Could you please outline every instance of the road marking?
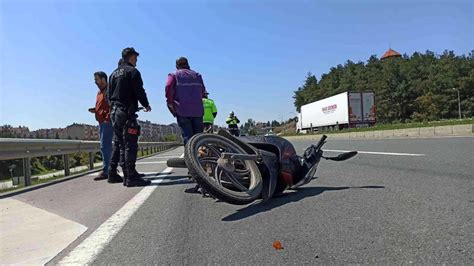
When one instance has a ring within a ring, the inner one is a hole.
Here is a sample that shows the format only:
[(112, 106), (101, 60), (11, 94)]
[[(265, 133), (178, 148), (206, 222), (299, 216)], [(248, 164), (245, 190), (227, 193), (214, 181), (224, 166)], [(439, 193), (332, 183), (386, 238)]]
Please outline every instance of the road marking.
[[(105, 247), (115, 236), (138, 209), (149, 197), (158, 186), (156, 186), (166, 179), (156, 179), (151, 182), (155, 185), (145, 187), (130, 200), (120, 209), (115, 213), (106, 221), (97, 228), (93, 233), (77, 246), (65, 257), (57, 264), (62, 265), (86, 265), (91, 264)], [(154, 173), (156, 176), (171, 173), (173, 169), (169, 167), (159, 173)], [(179, 157), (184, 158), (184, 153)]]
[(170, 158), (175, 158), (181, 156), (179, 155), (175, 155), (173, 156), (154, 156), (149, 158), (165, 159)]
[(0, 265), (44, 265), (56, 256), (85, 232), (87, 227), (76, 222), (67, 219), (16, 199), (10, 198), (0, 199), (0, 219), (1, 241), (5, 244), (0, 244)]
[(162, 164), (167, 162), (165, 161), (150, 161), (146, 162), (136, 162), (136, 165), (140, 165), (153, 164)]
[[(74, 248), (71, 252), (58, 263), (60, 265), (87, 265), (91, 264), (105, 247), (115, 236), (122, 228), (130, 218), (149, 197), (157, 187), (156, 185), (162, 182), (164, 179), (158, 179), (153, 181), (154, 185), (145, 187), (130, 200), (120, 209), (115, 213), (80, 244)], [(173, 169), (168, 167), (163, 171), (161, 173), (171, 172)]]
[[(363, 151), (356, 151), (360, 154), (365, 154), (382, 155), (401, 156), (416, 156), (414, 157), (422, 156), (426, 156), (425, 154), (421, 154), (405, 153), (399, 153), (385, 152), (381, 152)], [(351, 152), (348, 150), (326, 150), (326, 149), (322, 151), (333, 152), (342, 152), (340, 153), (347, 152)]]

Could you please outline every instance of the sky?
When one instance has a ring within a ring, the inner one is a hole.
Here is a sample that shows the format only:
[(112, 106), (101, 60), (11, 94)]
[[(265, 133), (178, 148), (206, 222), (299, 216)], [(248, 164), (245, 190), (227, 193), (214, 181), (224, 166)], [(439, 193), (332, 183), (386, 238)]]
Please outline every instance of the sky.
[(219, 0), (206, 1), (188, 0), (163, 1), (75, 0), (0, 0), (0, 124), (22, 125), (34, 130), (41, 128), (64, 127), (74, 122), (96, 124), (95, 117), (86, 111), (94, 106), (97, 89), (93, 80), (93, 72), (101, 70), (109, 74), (115, 69), (123, 48), (132, 46), (140, 53), (137, 67), (141, 73), (152, 109), (151, 113), (140, 113), (140, 119), (162, 124), (175, 122), (165, 105), (164, 88), (167, 74), (174, 71), (176, 58), (186, 55), (192, 68), (202, 74), (207, 89), (219, 108), (216, 124), (223, 125), (229, 112), (233, 110), (242, 122), (250, 118), (258, 121), (285, 120), (296, 115), (292, 92), (302, 85), (308, 72), (315, 74), (318, 78), (332, 67), (347, 61), (365, 61), (372, 55), (380, 56), (390, 47), (401, 53), (411, 54), (416, 51), (431, 50), (438, 54), (447, 49), (459, 54), (468, 54), (474, 47), (474, 5), (472, 1), (456, 0), (411, 0), (395, 1), (373, 0), (329, 0), (325, 1), (281, 0), (270, 1), (246, 0), (237, 1)]

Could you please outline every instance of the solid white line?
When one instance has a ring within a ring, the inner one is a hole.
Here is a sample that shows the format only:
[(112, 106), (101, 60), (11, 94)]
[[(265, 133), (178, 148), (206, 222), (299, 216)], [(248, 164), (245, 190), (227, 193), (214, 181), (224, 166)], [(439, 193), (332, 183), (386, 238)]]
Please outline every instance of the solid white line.
[(142, 162), (136, 162), (136, 165), (140, 165), (153, 164), (162, 164), (167, 162), (165, 161), (146, 161)]
[[(383, 155), (402, 156), (425, 156), (425, 154), (421, 154), (405, 153), (399, 153), (385, 152), (381, 152), (363, 151), (357, 151), (358, 153), (362, 154), (366, 154)], [(347, 150), (326, 150), (326, 149), (322, 151), (335, 152), (350, 152)]]
[(147, 158), (148, 159), (154, 158), (155, 159), (161, 159), (176, 158), (180, 156), (181, 155), (177, 155), (173, 156), (155, 156)]
[[(145, 187), (130, 200), (120, 209), (115, 213), (80, 244), (74, 248), (71, 252), (58, 263), (60, 265), (69, 265), (73, 264), (78, 265), (85, 265), (90, 264), (95, 260), (98, 255), (122, 228), (130, 218), (137, 210), (148, 198), (153, 192), (157, 188), (156, 184), (162, 183), (163, 179), (159, 179), (152, 183), (156, 185)], [(173, 168), (167, 168), (160, 173), (171, 172)]]

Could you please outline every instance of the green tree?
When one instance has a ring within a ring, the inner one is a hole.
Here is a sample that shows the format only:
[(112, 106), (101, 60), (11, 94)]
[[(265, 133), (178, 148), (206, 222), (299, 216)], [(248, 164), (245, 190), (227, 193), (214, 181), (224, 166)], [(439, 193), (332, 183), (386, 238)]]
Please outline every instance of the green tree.
[(301, 106), (345, 91), (374, 91), (375, 95), (377, 120), (385, 123), (404, 122), (412, 120), (421, 121), (454, 118), (458, 117), (457, 106), (457, 91), (452, 88), (458, 89), (461, 96), (461, 108), (464, 117), (474, 117), (474, 51), (470, 52), (468, 56), (463, 55), (458, 56), (452, 51), (445, 51), (440, 56), (431, 51), (427, 51), (424, 53), (415, 52), (410, 56), (405, 54), (401, 57), (380, 60), (373, 54), (365, 63), (361, 62), (355, 63), (349, 60), (345, 64), (330, 68), (329, 72), (322, 74), (319, 83), (311, 73), (307, 74), (304, 84), (295, 91), (293, 97), (296, 110), (300, 111)]

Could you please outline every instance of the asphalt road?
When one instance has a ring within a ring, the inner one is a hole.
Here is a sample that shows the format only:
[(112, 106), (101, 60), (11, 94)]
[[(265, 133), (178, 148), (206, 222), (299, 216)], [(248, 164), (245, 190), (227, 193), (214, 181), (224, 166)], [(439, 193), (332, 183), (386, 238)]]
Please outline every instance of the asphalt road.
[[(13, 198), (81, 224), (88, 228), (86, 232), (53, 259), (49, 264), (55, 264), (75, 247), (88, 237), (105, 221), (120, 209), (125, 204), (144, 188), (139, 187), (127, 188), (120, 184), (108, 184), (106, 180), (98, 181), (91, 180), (98, 174), (84, 176), (53, 185), (14, 196)], [(180, 148), (148, 158), (143, 158), (137, 162), (137, 168), (142, 172), (146, 172), (148, 176), (153, 176), (165, 169), (166, 167), (165, 161), (170, 157), (178, 156), (182, 154), (182, 148)]]
[[(317, 173), (318, 178), (299, 190), (265, 203), (256, 203), (245, 206), (234, 206), (185, 191), (194, 186), (184, 177), (185, 171), (176, 169), (161, 182), (150, 196), (98, 256), (93, 264), (296, 264), (345, 264), (349, 263), (372, 264), (406, 264), (410, 263), (435, 264), (474, 264), (473, 192), (474, 138), (460, 138), (367, 140), (329, 140), (324, 149), (331, 150), (358, 150), (364, 152), (347, 162), (322, 161)], [(159, 172), (164, 169), (163, 164), (150, 162), (139, 166), (142, 171)], [(301, 153), (310, 142), (293, 142)], [(280, 241), (285, 249), (275, 250), (271, 245), (276, 240)]]

